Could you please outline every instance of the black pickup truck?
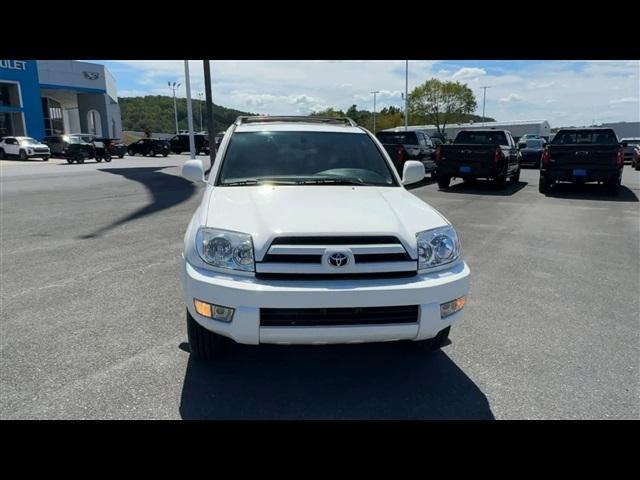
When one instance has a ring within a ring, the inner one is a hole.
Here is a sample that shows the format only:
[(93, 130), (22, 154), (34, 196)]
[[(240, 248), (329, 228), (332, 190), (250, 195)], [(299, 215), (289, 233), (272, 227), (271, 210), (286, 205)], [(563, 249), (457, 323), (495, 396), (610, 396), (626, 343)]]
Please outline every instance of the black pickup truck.
[(624, 144), (619, 141), (613, 129), (605, 128), (578, 128), (560, 130), (543, 152), (540, 174), (539, 193), (549, 193), (554, 183), (562, 181), (578, 183), (593, 182), (603, 183), (610, 194), (616, 195), (619, 191), (624, 163)]
[(409, 160), (414, 160), (422, 162), (425, 167), (425, 173), (432, 173), (436, 170), (435, 157), (435, 147), (429, 136), (426, 132), (418, 130), (411, 130), (405, 131), (403, 127), (398, 129), (388, 130), (378, 132), (376, 136), (383, 146), (389, 155), (398, 173), (402, 176), (404, 163)]
[(443, 189), (448, 187), (452, 178), (461, 178), (466, 181), (482, 178), (491, 179), (498, 187), (503, 187), (507, 178), (514, 182), (518, 182), (520, 175), (520, 155), (515, 142), (510, 132), (505, 130), (487, 129), (480, 129), (476, 130), (463, 130), (459, 132), (452, 144), (441, 145), (437, 147), (435, 156), (437, 167), (438, 186)]

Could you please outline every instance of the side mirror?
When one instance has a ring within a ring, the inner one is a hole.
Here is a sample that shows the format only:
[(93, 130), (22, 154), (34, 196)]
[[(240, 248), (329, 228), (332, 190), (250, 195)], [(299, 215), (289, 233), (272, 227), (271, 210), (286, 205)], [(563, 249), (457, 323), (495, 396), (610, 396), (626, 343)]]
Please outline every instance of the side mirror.
[(403, 185), (413, 184), (419, 182), (423, 180), (426, 174), (424, 165), (418, 161), (405, 161), (403, 169), (402, 181)]
[(623, 148), (627, 148), (628, 146), (628, 142), (623, 142), (622, 145)]
[(204, 182), (204, 169), (201, 160), (196, 159), (192, 159), (185, 162), (182, 169), (182, 176), (187, 179), (195, 183)]

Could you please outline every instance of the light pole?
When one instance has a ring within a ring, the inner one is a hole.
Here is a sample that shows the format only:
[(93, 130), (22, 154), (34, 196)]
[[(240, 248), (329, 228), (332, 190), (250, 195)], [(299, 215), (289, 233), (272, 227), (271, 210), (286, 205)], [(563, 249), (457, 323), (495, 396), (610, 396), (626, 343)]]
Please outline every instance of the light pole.
[(193, 128), (193, 122), (191, 92), (190, 85), (189, 64), (189, 60), (184, 60), (185, 76), (186, 85), (188, 125), (189, 135), (190, 155), (191, 159), (195, 159), (195, 142)]
[(492, 88), (489, 86), (483, 86), (479, 88), (481, 88), (484, 90), (483, 99), (483, 107), (482, 122), (482, 126), (484, 126), (485, 122), (485, 113), (486, 95), (486, 91), (488, 88)]
[(373, 132), (375, 136), (376, 130), (376, 97), (377, 93), (381, 93), (378, 91), (372, 91), (374, 92), (369, 92), (374, 95), (373, 115)]
[(169, 88), (173, 90), (174, 108), (175, 122), (175, 126), (176, 136), (178, 133), (178, 120), (177, 113), (176, 94), (176, 89), (180, 87), (180, 83), (174, 81), (172, 84), (172, 82), (168, 82), (168, 84)]
[(405, 85), (404, 104), (405, 102), (404, 109), (405, 109), (404, 116), (405, 131), (407, 131), (408, 127), (408, 72), (408, 60), (406, 60), (405, 71)]
[(199, 92), (198, 91), (197, 96), (199, 100), (200, 110), (200, 132), (204, 131), (203, 130), (203, 124), (202, 109), (202, 105), (204, 94), (203, 92)]

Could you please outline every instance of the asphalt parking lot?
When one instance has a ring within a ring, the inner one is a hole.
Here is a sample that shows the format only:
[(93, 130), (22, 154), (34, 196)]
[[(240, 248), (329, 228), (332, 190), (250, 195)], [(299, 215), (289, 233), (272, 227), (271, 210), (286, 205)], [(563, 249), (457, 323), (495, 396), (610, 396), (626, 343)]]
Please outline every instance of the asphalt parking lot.
[(180, 254), (185, 229), (203, 190), (178, 176), (186, 154), (164, 158), (127, 157), (100, 164), (69, 165), (61, 160), (20, 162), (0, 160), (1, 319), (0, 418), (195, 419), (640, 419), (640, 298), (639, 294), (640, 206), (640, 173), (625, 165), (621, 194), (614, 198), (605, 196), (599, 186), (564, 186), (548, 198), (537, 192), (538, 171), (524, 169), (519, 183), (500, 191), (479, 183), (471, 188), (457, 180), (447, 192), (428, 181), (410, 191), (434, 206), (452, 222), (462, 238), (465, 257), (473, 273), (465, 318), (451, 330), (451, 343), (430, 357), (389, 344), (334, 346), (237, 346), (218, 364), (198, 364), (189, 359), (179, 277)]

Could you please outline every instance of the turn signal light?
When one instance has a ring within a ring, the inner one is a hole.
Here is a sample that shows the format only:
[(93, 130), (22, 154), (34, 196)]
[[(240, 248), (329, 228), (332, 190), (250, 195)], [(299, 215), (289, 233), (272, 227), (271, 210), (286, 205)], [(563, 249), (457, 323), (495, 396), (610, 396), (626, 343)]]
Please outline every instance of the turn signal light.
[(194, 305), (197, 313), (205, 317), (225, 322), (231, 322), (234, 312), (233, 308), (212, 304), (198, 300), (199, 299), (194, 299)]
[(465, 306), (466, 302), (466, 297), (464, 296), (440, 305), (441, 319), (446, 318), (456, 313), (461, 310)]

